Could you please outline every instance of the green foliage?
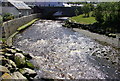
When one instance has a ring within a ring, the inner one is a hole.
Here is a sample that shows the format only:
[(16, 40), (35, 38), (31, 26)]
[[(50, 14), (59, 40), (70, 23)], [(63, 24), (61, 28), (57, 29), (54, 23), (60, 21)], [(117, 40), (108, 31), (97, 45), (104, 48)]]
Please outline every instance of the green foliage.
[(36, 67), (29, 61), (26, 62), (27, 67), (32, 68), (30, 69), (34, 69)]
[(26, 28), (31, 25), (36, 21), (39, 19), (35, 19), (26, 24), (18, 28), (17, 31), (20, 31)]
[(0, 22), (2, 22), (2, 16), (0, 14)]
[(81, 24), (92, 24), (96, 22), (95, 17), (89, 17), (85, 18), (84, 15), (81, 15), (73, 17), (72, 16), (71, 20), (77, 22), (79, 22)]
[(77, 8), (75, 11), (75, 15), (78, 16), (79, 14), (79, 10)]
[(110, 26), (109, 25), (114, 27), (111, 29), (115, 29), (116, 32), (119, 28), (120, 26), (119, 24), (120, 20), (120, 2), (105, 2), (107, 3), (102, 3), (98, 4), (94, 11), (96, 20), (101, 24), (106, 26)]
[(88, 2), (67, 2), (67, 4), (86, 4)]
[(94, 6), (92, 4), (88, 3), (86, 4), (84, 4), (83, 8), (82, 6), (82, 10), (85, 15), (85, 17), (89, 17), (89, 14), (92, 10), (93, 12)]
[(3, 21), (1, 14), (0, 16), (0, 27), (2, 24), (2, 19)]
[(14, 16), (13, 15), (9, 13), (5, 13), (3, 16), (3, 21), (6, 21), (14, 19)]

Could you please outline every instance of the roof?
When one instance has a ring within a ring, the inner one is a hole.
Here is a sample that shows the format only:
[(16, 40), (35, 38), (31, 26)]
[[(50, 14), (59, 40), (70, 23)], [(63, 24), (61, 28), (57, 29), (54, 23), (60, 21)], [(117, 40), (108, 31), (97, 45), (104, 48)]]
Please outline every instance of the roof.
[(18, 9), (32, 9), (22, 1), (20, 1), (8, 0), (8, 2), (9, 2), (15, 7)]

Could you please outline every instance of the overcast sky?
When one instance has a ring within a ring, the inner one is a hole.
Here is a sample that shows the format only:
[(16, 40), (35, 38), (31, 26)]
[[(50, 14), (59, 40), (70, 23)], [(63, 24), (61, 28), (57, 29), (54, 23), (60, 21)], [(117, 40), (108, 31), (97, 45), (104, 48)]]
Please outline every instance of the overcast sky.
[(15, 0), (18, 1), (31, 2), (36, 2), (34, 1), (41, 2), (74, 2), (87, 1), (92, 1), (90, 2), (97, 1), (101, 1), (106, 2), (107, 1), (108, 2), (113, 1), (111, 2), (119, 1), (120, 1), (120, 0)]

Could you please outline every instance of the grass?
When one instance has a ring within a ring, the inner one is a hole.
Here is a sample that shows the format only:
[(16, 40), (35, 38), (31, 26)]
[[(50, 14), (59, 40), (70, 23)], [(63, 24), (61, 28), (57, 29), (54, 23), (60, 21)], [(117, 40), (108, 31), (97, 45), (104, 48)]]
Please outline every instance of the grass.
[(26, 24), (18, 28), (17, 31), (21, 31), (21, 30), (25, 29), (31, 25), (36, 21), (39, 19), (35, 19)]
[(0, 38), (0, 42), (5, 42), (5, 39), (4, 38)]
[(95, 17), (84, 17), (83, 13), (82, 15), (77, 16), (69, 18), (73, 21), (76, 22), (77, 22), (81, 24), (92, 24), (98, 21), (95, 20)]

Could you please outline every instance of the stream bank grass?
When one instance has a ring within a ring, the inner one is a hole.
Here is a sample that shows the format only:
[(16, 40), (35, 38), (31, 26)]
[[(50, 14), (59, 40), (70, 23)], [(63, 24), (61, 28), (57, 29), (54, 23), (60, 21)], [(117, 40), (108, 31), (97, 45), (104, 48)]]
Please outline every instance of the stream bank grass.
[(95, 18), (96, 17), (84, 17), (83, 13), (82, 15), (71, 17), (70, 20), (71, 20), (78, 23), (83, 24), (92, 24), (96, 22), (97, 22)]

